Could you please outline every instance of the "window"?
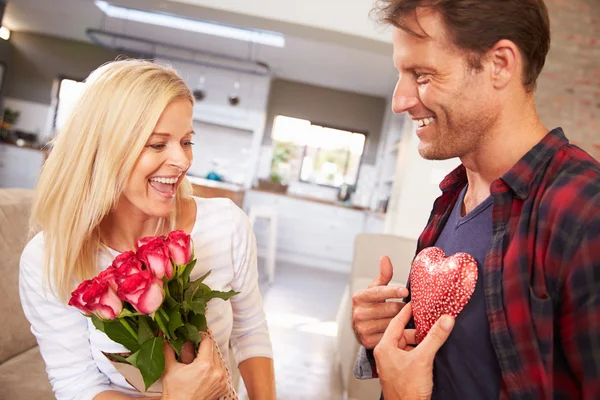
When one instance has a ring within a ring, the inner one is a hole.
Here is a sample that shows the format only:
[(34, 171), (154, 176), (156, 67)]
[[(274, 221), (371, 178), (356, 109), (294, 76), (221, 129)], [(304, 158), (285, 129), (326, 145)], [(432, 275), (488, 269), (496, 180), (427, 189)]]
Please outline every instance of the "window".
[(59, 130), (63, 127), (71, 113), (71, 112), (83, 89), (84, 84), (83, 82), (71, 79), (64, 78), (59, 80), (58, 98), (55, 115), (54, 126), (55, 130)]
[(287, 181), (295, 179), (304, 182), (338, 188), (343, 184), (356, 185), (366, 138), (365, 134), (337, 129), (312, 123), (308, 121), (279, 115), (275, 119), (272, 132), (273, 146), (273, 159), (271, 169), (271, 179), (275, 181)]

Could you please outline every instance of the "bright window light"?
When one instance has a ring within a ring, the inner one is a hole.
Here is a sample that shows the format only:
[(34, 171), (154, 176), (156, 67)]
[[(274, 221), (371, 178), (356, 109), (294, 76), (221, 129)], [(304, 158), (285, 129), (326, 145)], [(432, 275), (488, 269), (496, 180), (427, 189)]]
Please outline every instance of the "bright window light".
[(10, 34), (11, 34), (10, 30), (4, 26), (0, 27), (0, 38), (4, 40), (8, 40), (10, 38)]
[(314, 124), (306, 120), (279, 115), (275, 117), (271, 135), (273, 140), (273, 156), (271, 172), (271, 178), (276, 177), (284, 181), (290, 181), (297, 177), (303, 182), (339, 188), (342, 184), (355, 185), (357, 180), (366, 138), (365, 134), (342, 130)]
[(58, 97), (58, 101), (56, 113), (56, 129), (61, 130), (64, 126), (65, 123), (71, 114), (73, 109), (83, 90), (84, 86), (83, 82), (67, 79), (61, 79)]
[(214, 23), (194, 20), (161, 13), (132, 9), (113, 5), (105, 1), (100, 0), (96, 0), (95, 4), (99, 8), (109, 17), (149, 24), (211, 35), (278, 47), (285, 47), (285, 37), (281, 33), (259, 30), (254, 30), (246, 29)]

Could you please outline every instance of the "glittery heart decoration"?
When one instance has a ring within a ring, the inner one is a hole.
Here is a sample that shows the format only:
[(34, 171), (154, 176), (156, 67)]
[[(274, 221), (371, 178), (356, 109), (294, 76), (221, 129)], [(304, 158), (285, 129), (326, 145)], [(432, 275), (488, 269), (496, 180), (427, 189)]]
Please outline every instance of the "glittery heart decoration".
[(463, 309), (473, 294), (478, 276), (477, 261), (470, 255), (466, 253), (457, 253), (449, 257), (445, 255), (444, 251), (436, 247), (424, 248), (418, 255), (413, 262), (410, 274), (410, 281), (411, 299), (416, 329), (417, 342), (421, 342), (438, 319), (445, 314), (456, 317)]

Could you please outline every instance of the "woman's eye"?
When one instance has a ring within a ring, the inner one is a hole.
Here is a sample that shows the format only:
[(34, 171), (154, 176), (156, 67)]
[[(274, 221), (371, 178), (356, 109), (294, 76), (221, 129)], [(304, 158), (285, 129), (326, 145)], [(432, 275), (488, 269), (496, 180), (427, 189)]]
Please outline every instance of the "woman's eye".
[(185, 143), (184, 141), (184, 146), (186, 147), (190, 147), (194, 145), (196, 143), (194, 143), (190, 141), (186, 141)]
[(164, 148), (165, 146), (165, 144), (153, 144), (149, 145), (149, 147), (156, 150), (160, 150)]

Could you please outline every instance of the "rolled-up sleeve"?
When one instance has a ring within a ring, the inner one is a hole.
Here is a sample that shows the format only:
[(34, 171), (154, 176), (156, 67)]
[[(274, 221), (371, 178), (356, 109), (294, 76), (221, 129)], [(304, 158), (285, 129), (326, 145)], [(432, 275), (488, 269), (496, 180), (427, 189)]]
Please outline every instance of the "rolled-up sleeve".
[(355, 365), (354, 364), (353, 373), (354, 377), (358, 379), (372, 379), (378, 377), (377, 373), (376, 364), (374, 359), (372, 350), (368, 350), (363, 346), (361, 346), (358, 353)]
[(233, 325), (231, 337), (231, 346), (237, 363), (253, 357), (273, 357), (272, 348), (261, 296), (258, 284), (257, 253), (255, 236), (247, 216), (242, 210), (233, 203), (231, 203), (233, 218), (232, 256), (234, 269), (234, 276), (231, 288), (240, 293), (231, 298), (233, 317)]
[(19, 287), (21, 302), (25, 315), (31, 325), (31, 331), (35, 335), (45, 364), (50, 383), (58, 400), (92, 400), (97, 394), (110, 389), (108, 377), (99, 371), (92, 357), (87, 318), (77, 310), (62, 303), (44, 287), (42, 278), (44, 261), (43, 242), (40, 234), (29, 243), (22, 254), (20, 262)]

